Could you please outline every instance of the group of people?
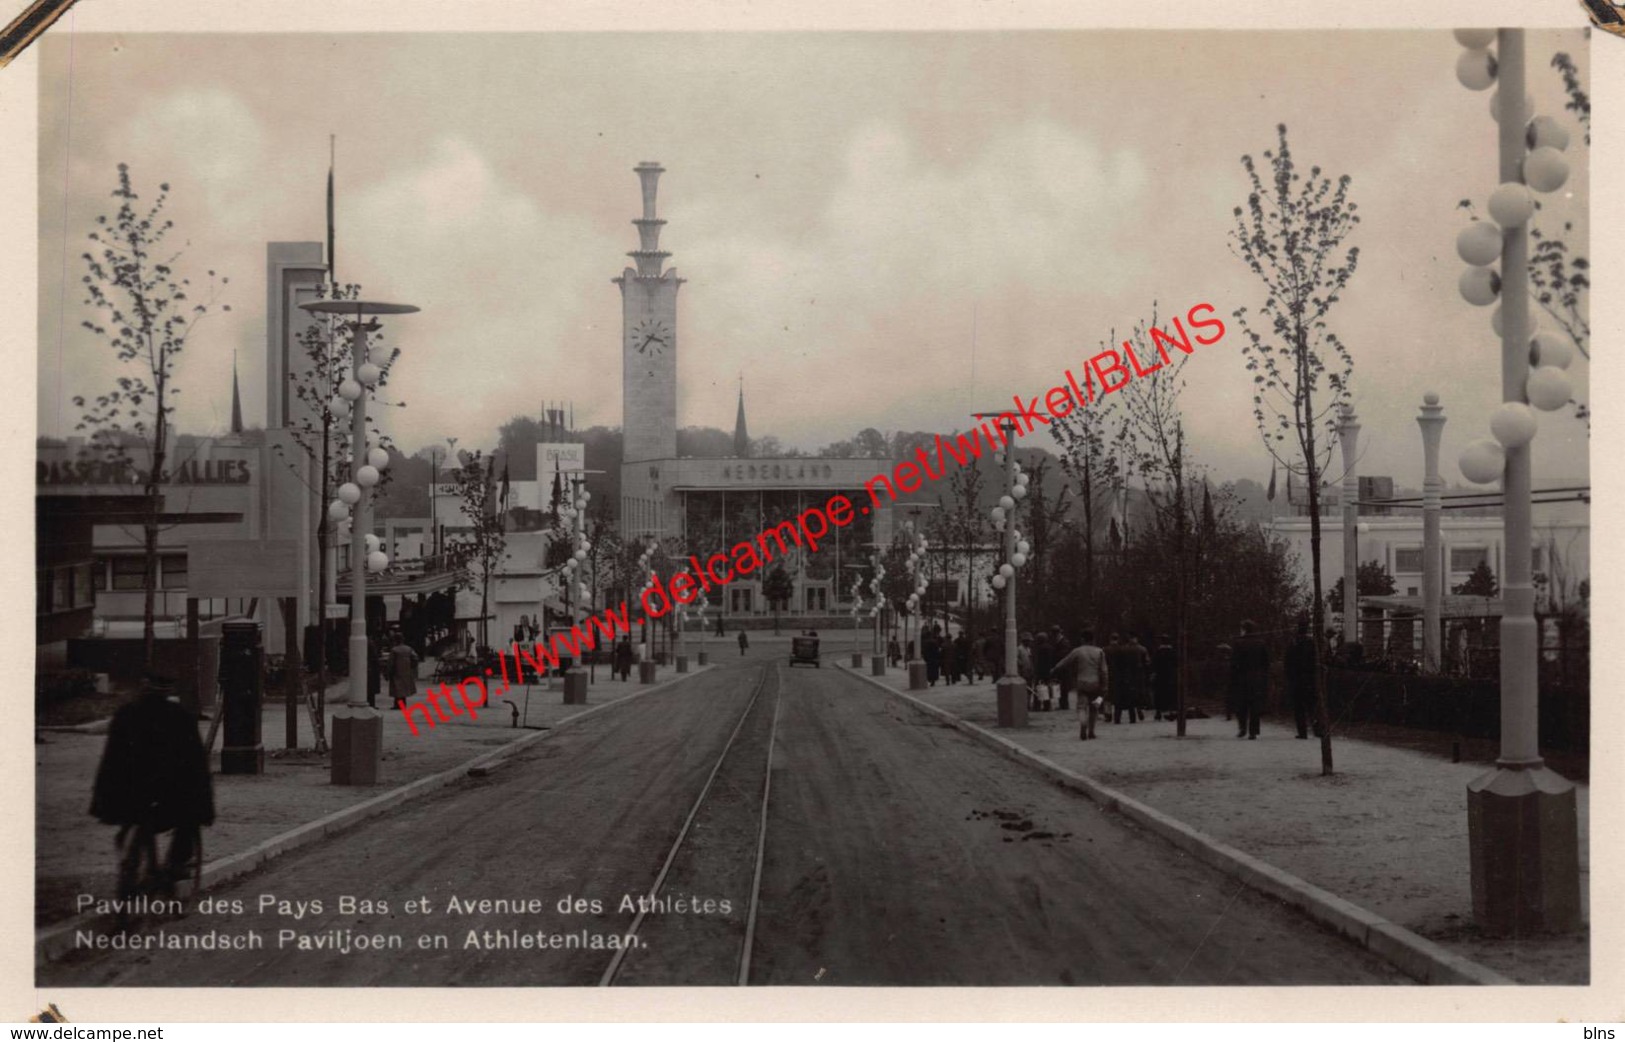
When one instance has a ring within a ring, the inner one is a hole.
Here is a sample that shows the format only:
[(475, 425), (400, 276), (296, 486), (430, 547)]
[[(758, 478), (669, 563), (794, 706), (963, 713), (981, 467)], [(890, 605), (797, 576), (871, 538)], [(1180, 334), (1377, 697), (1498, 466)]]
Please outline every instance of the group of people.
[[(1081, 630), (1074, 645), (1057, 624), (1047, 631), (1023, 632), (1018, 639), (1016, 673), (1027, 685), (1030, 711), (1068, 710), (1073, 693), (1077, 693), (1081, 740), (1094, 739), (1097, 716), (1106, 711), (1112, 723), (1139, 722), (1149, 710), (1154, 721), (1177, 719), (1179, 658), (1170, 635), (1164, 633), (1143, 644), (1137, 634), (1112, 632), (1104, 646), (1096, 644), (1093, 630)], [(1236, 720), (1239, 738), (1256, 739), (1269, 698), (1271, 650), (1252, 620), (1244, 620), (1240, 635), (1217, 648), (1223, 657), (1226, 719)], [(983, 638), (973, 641), (963, 629), (955, 636), (942, 623), (930, 623), (921, 632), (919, 650), (930, 687), (942, 678), (948, 685), (1005, 676), (1005, 641), (999, 630), (989, 629)], [(1284, 654), (1286, 695), (1294, 711), (1297, 738), (1309, 738), (1315, 699), (1316, 647), (1303, 620)], [(903, 649), (894, 636), (888, 643), (888, 656), (895, 667), (905, 653), (914, 658), (914, 642)]]

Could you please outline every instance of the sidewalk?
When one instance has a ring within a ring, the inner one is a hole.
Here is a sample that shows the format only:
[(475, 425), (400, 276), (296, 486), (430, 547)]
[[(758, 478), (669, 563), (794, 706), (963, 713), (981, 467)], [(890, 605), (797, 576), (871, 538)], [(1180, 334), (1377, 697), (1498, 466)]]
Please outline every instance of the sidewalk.
[[(1521, 983), (1580, 984), (1589, 981), (1589, 929), (1576, 936), (1501, 941), (1482, 937), (1473, 924), (1469, 875), (1466, 785), (1490, 765), (1453, 762), (1404, 749), (1333, 736), (1334, 776), (1321, 776), (1318, 740), (1297, 741), (1290, 720), (1266, 716), (1259, 740), (1237, 740), (1234, 723), (1221, 717), (1187, 720), (1187, 737), (1176, 739), (1172, 722), (1097, 723), (1097, 740), (1080, 742), (1075, 711), (1031, 712), (1027, 729), (996, 729), (996, 693), (991, 683), (946, 686), (941, 680), (934, 688), (906, 693), (1008, 739), (1066, 769), (1088, 777)], [(1589, 924), (1588, 785), (1577, 785), (1583, 916)], [(891, 669), (879, 680), (894, 690), (907, 691), (906, 670)]]
[[(262, 742), (267, 755), (264, 775), (213, 775), (217, 822), (204, 831), (205, 859), (209, 862), (243, 852), (271, 838), (414, 781), (450, 769), (537, 731), (512, 727), (513, 713), (504, 699), (525, 710), (526, 687), (517, 684), (480, 711), (477, 720), (459, 715), (429, 731), (419, 719), (420, 734), (414, 737), (400, 711), (389, 708), (387, 693), (380, 696), (384, 731), (379, 783), (375, 786), (334, 786), (329, 782), (329, 758), (313, 754), (309, 711), (299, 707), (299, 750), (284, 749), (286, 706), (280, 699), (269, 702), (262, 710)], [(88, 814), (93, 779), (105, 742), (105, 733), (46, 731), (36, 745), (36, 927), (71, 918), (78, 893), (111, 896), (115, 882), (114, 827), (102, 825)], [(586, 710), (648, 690), (652, 685), (612, 680), (607, 666), (597, 668), (598, 682), (589, 687), (586, 705), (563, 705), (562, 690), (531, 686), (528, 713), (520, 723), (549, 729)], [(331, 711), (349, 698), (346, 680), (330, 686), (326, 701), (328, 738), (332, 735)], [(659, 667), (656, 684), (678, 678), (674, 666)], [(217, 734), (211, 756), (217, 772), (223, 736)], [(200, 721), (200, 734), (207, 738), (209, 720)], [(429, 683), (419, 682), (419, 699)]]

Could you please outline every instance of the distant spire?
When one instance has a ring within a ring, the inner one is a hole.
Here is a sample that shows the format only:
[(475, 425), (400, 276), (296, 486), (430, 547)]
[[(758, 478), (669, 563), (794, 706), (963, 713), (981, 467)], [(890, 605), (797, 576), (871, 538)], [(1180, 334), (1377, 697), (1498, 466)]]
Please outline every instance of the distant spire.
[(748, 434), (743, 393), (743, 382), (741, 373), (740, 381), (734, 438), (734, 452), (736, 457), (744, 458), (750, 456), (750, 440)]
[(234, 350), (233, 355), (233, 378), (231, 416), (231, 424), (230, 431), (234, 434), (241, 434), (243, 430), (243, 425), (237, 372), (236, 355)]

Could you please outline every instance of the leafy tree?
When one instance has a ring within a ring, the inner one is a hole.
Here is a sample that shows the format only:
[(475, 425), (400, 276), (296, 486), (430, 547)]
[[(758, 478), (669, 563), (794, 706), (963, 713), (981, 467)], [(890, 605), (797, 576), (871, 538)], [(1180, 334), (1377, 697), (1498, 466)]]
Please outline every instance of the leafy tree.
[(73, 397), (74, 406), (85, 410), (75, 429), (90, 432), (89, 451), (108, 463), (129, 465), (129, 448), (142, 448), (146, 466), (140, 480), (143, 498), (143, 656), (148, 669), (154, 663), (158, 544), (174, 398), (180, 391), (171, 384), (175, 366), (197, 324), (214, 309), (216, 275), (211, 269), (209, 295), (200, 301), (192, 299), (190, 279), (179, 275), (174, 266), (180, 255), (165, 244), (174, 223), (163, 216), (171, 187), (165, 182), (150, 206), (141, 206), (125, 163), (117, 166), (117, 185), (111, 195), (120, 201), (112, 215), (99, 215), (89, 236), (93, 251), (81, 254), (87, 270), (83, 278), (86, 304), (98, 317), (81, 321), (84, 328), (106, 340), (123, 370), (114, 389), (96, 397), (91, 405), (81, 396)]
[[(1115, 420), (1116, 399), (1104, 397), (1054, 420), (1052, 430), (1061, 450), (1060, 465), (1077, 491), (1077, 502), (1082, 514), (1081, 542), (1082, 556), (1082, 595), (1076, 606), (1086, 614), (1092, 614), (1095, 603), (1098, 522), (1107, 515), (1120, 472), (1121, 421)], [(1112, 518), (1111, 527), (1115, 532), (1116, 522)]]
[[(1264, 285), (1265, 299), (1257, 314), (1244, 307), (1233, 312), (1245, 338), (1242, 353), (1254, 381), (1254, 420), (1266, 448), (1277, 462), (1303, 479), (1309, 499), (1313, 629), (1320, 653), (1318, 661), (1325, 663), (1324, 601), (1320, 587), (1321, 527), (1319, 500), (1322, 477), (1337, 441), (1338, 414), (1349, 399), (1352, 355), (1326, 322), (1357, 267), (1359, 247), (1343, 246), (1359, 221), (1356, 204), (1349, 199), (1350, 176), (1344, 174), (1334, 182), (1316, 165), (1303, 177), (1289, 150), (1286, 125), (1277, 126), (1279, 148), (1262, 153), (1268, 165), (1268, 184), (1250, 154), (1240, 159), (1251, 184), (1246, 206), (1233, 208), (1232, 250)], [(1323, 775), (1334, 770), (1323, 671), (1317, 671), (1316, 687)]]
[(986, 539), (990, 530), (990, 522), (982, 509), (981, 498), (984, 479), (981, 469), (976, 464), (955, 469), (949, 476), (950, 490), (946, 500), (939, 493), (938, 500), (941, 509), (936, 512), (941, 521), (945, 551), (952, 547), (963, 553), (965, 566), (965, 593), (963, 627), (967, 633), (975, 634), (975, 609), (977, 594), (975, 586), (975, 560), (978, 548)]
[[(1395, 580), (1379, 560), (1358, 563), (1356, 573), (1356, 586), (1357, 596), (1380, 596), (1393, 595), (1396, 591)], [(1335, 612), (1342, 610), (1345, 587), (1344, 578), (1340, 575), (1327, 596), (1327, 602), (1330, 611)]]
[(779, 633), (780, 613), (794, 595), (794, 581), (788, 572), (780, 562), (776, 562), (763, 580), (763, 594), (774, 611), (775, 634)]
[(477, 452), (460, 454), (460, 466), (453, 472), (454, 484), (464, 512), (470, 522), (470, 530), (448, 539), (447, 552), (456, 566), (462, 569), (470, 582), (478, 582), (481, 593), (480, 644), (489, 648), (488, 629), (489, 588), (491, 580), (504, 556), (506, 547), (505, 521), (497, 502), (499, 494), (494, 469), (494, 457), (488, 458)]
[(1499, 591), (1496, 577), (1486, 561), (1481, 559), (1470, 574), (1467, 580), (1453, 587), (1452, 592), (1456, 594), (1489, 597), (1497, 597)]
[(1064, 481), (1052, 500), (1044, 491), (1051, 461), (1046, 454), (1030, 467), (1028, 495), (1018, 505), (1017, 515), (1023, 519), (1020, 527), (1031, 548), (1024, 573), (1026, 580), (1018, 585), (1018, 615), (1028, 621), (1026, 628), (1036, 628), (1061, 616), (1069, 606), (1055, 601), (1051, 594), (1065, 585), (1057, 582), (1057, 570), (1052, 567), (1056, 543), (1063, 530), (1070, 525), (1067, 515), (1071, 502), (1071, 489)]

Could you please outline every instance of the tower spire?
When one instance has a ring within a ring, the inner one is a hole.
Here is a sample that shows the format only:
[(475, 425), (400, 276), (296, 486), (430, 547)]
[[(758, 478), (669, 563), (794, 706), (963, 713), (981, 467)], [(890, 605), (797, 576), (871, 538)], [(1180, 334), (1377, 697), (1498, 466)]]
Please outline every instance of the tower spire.
[(241, 434), (243, 430), (243, 425), (238, 381), (236, 351), (234, 349), (233, 359), (231, 421), (230, 432), (234, 434)]
[(743, 458), (750, 456), (750, 440), (748, 434), (743, 393), (743, 378), (741, 373), (739, 380), (738, 400), (734, 438), (734, 453), (736, 457)]

